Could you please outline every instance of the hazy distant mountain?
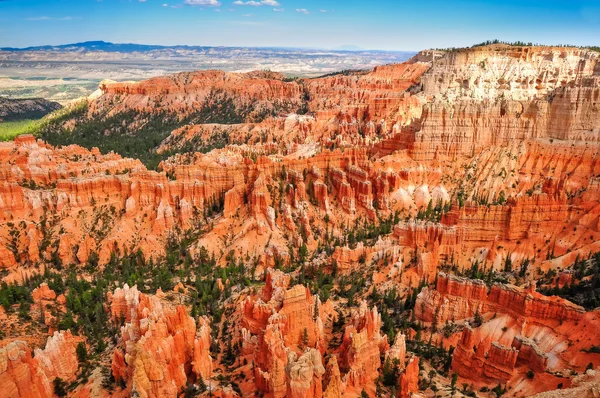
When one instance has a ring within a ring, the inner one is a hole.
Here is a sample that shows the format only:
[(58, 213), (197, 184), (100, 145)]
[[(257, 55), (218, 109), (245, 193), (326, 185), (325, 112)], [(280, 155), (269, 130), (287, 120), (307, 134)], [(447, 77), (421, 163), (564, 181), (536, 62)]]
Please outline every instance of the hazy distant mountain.
[(281, 47), (246, 47), (204, 46), (174, 45), (170, 46), (162, 45), (154, 45), (127, 43), (114, 43), (102, 41), (87, 41), (71, 44), (35, 46), (22, 48), (6, 47), (0, 49), (0, 51), (18, 52), (31, 51), (93, 51), (116, 52), (126, 53), (137, 52), (144, 52), (160, 50), (192, 50), (200, 51), (212, 49), (249, 49), (276, 50), (293, 52), (304, 51), (334, 51), (338, 52), (357, 51), (372, 52), (376, 53), (385, 51), (375, 50), (366, 50), (354, 45), (345, 45), (331, 50), (307, 48)]
[[(132, 43), (118, 44), (102, 41), (89, 41), (77, 43), (60, 45), (54, 46), (50, 45), (26, 47), (27, 48), (16, 48), (10, 47), (0, 48), (0, 50), (5, 51), (77, 51), (83, 50), (88, 51), (124, 52), (140, 52), (156, 50), (168, 48), (191, 48), (187, 46), (170, 46), (152, 45), (134, 44)], [(207, 48), (205, 47), (193, 47), (196, 48)]]
[(58, 103), (39, 98), (33, 99), (12, 99), (0, 97), (0, 121), (11, 121), (27, 119), (37, 119), (42, 117), (55, 110), (62, 108), (62, 106)]

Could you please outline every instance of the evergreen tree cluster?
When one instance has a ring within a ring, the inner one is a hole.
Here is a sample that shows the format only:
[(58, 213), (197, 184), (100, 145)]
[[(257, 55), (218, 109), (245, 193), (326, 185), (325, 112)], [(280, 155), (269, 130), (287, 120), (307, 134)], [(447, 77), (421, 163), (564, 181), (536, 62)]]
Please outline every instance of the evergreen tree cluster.
[(558, 287), (558, 279), (554, 286), (544, 286), (538, 289), (542, 294), (559, 296), (583, 307), (588, 311), (600, 307), (600, 251), (586, 259), (582, 259), (578, 257), (572, 267), (573, 275), (570, 283), (562, 287)]

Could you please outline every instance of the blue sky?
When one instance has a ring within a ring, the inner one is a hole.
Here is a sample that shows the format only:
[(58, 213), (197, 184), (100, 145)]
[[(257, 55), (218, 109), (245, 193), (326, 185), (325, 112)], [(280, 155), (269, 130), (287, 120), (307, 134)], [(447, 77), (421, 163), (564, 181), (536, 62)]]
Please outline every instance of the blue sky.
[(546, 44), (565, 43), (583, 45), (600, 45), (600, 0), (509, 0), (501, 1), (479, 0), (386, 0), (382, 1), (362, 0), (144, 0), (0, 0), (0, 46), (25, 46), (70, 43), (89, 40), (171, 45), (176, 44), (225, 46), (279, 46), (333, 48), (345, 45), (352, 45), (367, 49), (400, 50), (416, 50), (435, 47), (464, 46), (490, 39), (531, 41)]

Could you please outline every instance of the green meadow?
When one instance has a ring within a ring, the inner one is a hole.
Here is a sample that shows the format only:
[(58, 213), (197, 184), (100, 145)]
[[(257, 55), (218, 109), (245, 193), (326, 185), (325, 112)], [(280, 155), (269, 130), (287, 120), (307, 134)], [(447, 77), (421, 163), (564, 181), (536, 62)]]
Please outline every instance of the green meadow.
[(28, 119), (26, 120), (16, 121), (0, 122), (0, 141), (9, 141), (13, 139), (17, 136), (23, 134), (31, 134), (35, 132), (38, 126), (39, 128), (40, 120), (32, 120)]

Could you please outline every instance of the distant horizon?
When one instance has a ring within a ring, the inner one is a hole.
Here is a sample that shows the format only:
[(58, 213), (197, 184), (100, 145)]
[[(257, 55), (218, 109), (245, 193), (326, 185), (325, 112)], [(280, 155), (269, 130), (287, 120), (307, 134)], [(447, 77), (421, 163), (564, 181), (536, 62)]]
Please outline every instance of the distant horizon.
[(594, 40), (600, 41), (600, 6), (597, 0), (470, 0), (424, 0), (418, 3), (388, 0), (366, 2), (362, 0), (264, 0), (258, 1), (226, 0), (67, 0), (52, 2), (45, 0), (0, 0), (0, 47), (24, 48), (47, 45), (51, 43), (73, 43), (89, 41), (99, 38), (111, 43), (154, 43), (165, 46), (182, 45), (216, 47), (295, 48), (337, 49), (346, 45), (382, 51), (416, 51), (432, 48), (463, 47), (495, 38), (511, 42), (520, 40), (544, 45), (567, 44), (578, 46), (597, 46)]
[[(403, 49), (393, 50), (389, 50), (374, 48), (366, 48), (350, 45), (345, 45), (334, 48), (304, 46), (262, 46), (218, 45), (186, 44), (173, 44), (169, 45), (165, 44), (147, 43), (119, 42), (114, 42), (103, 40), (89, 40), (85, 41), (56, 44), (43, 44), (24, 47), (4, 46), (0, 47), (0, 51), (24, 51), (45, 48), (57, 48), (73, 46), (81, 46), (96, 43), (118, 46), (133, 46), (163, 48), (175, 48), (179, 47), (186, 48), (227, 48), (232, 49), (236, 48), (259, 49), (301, 50), (307, 51), (311, 50), (318, 51), (345, 52), (358, 52), (407, 53), (412, 53), (416, 54), (420, 51), (428, 50), (445, 49), (440, 47), (435, 47), (423, 48), (419, 50), (409, 50)], [(529, 43), (527, 44), (532, 46), (563, 47), (586, 48), (597, 48), (600, 46), (592, 44), (584, 45), (579, 45), (571, 43), (553, 43), (549, 44), (539, 43)], [(473, 48), (485, 42), (497, 40), (501, 44), (515, 45), (514, 44), (503, 40), (493, 39), (464, 46), (453, 46), (447, 48)]]
[[(378, 52), (401, 53), (415, 53), (418, 51), (412, 50), (388, 50), (373, 48), (366, 48), (350, 45), (344, 45), (332, 48), (307, 46), (249, 46), (227, 45), (213, 45), (191, 44), (173, 44), (169, 45), (152, 43), (114, 42), (103, 40), (87, 40), (83, 41), (55, 44), (42, 44), (23, 47), (7, 46), (0, 47), (0, 50), (17, 50), (21, 51), (30, 49), (52, 47), (56, 48), (61, 47), (98, 43), (121, 46), (136, 46), (157, 47), (172, 48), (177, 47), (200, 48), (238, 48), (261, 49), (278, 49), (301, 50), (312, 50), (342, 52)], [(343, 47), (354, 47), (353, 49)]]

